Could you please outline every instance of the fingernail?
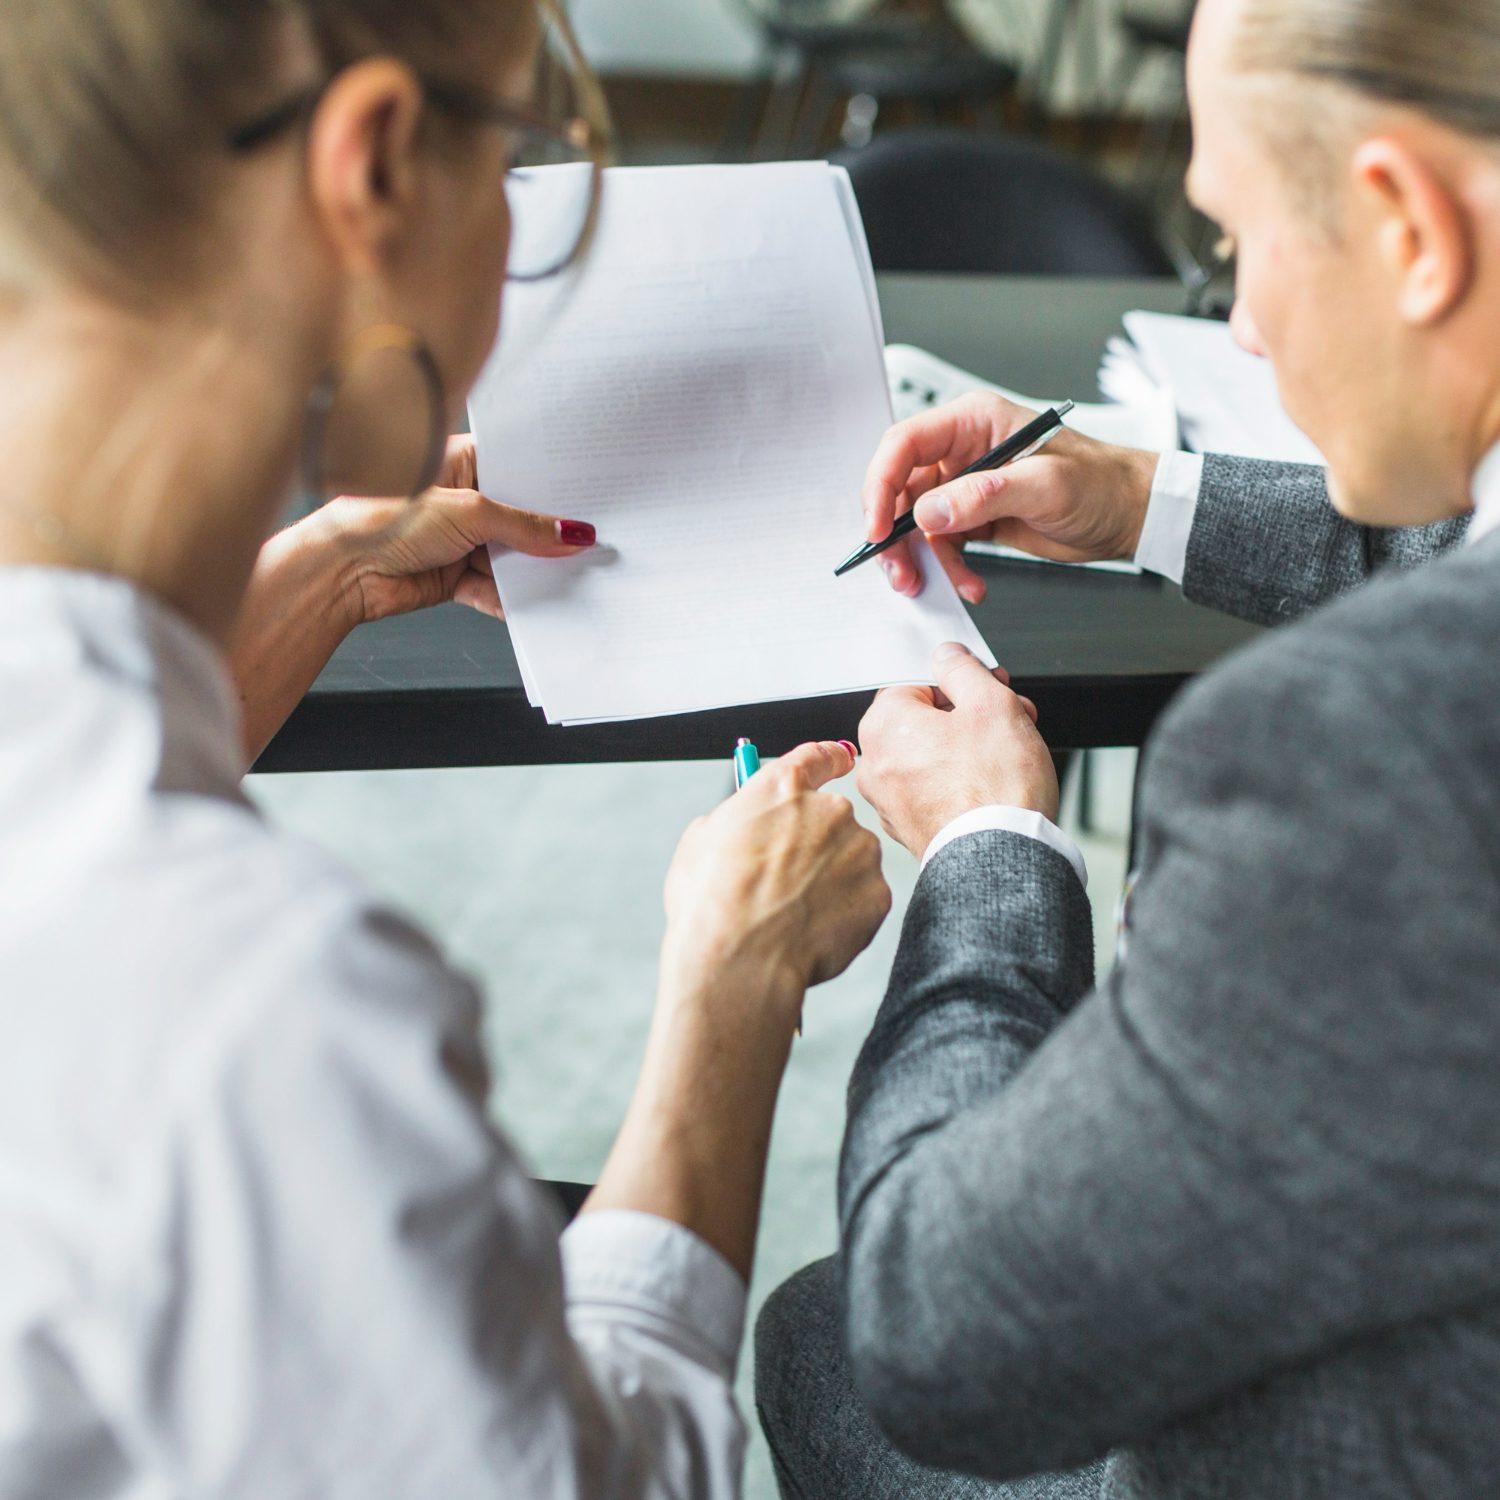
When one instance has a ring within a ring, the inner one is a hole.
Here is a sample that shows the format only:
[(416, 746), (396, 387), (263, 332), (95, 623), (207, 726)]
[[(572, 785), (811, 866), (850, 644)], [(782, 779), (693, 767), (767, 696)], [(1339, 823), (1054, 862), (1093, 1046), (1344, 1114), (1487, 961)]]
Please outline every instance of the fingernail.
[(980, 603), (980, 591), (977, 585), (970, 583), (966, 583), (960, 587), (958, 591), (963, 599), (972, 604)]
[(918, 519), (919, 526), (925, 531), (934, 532), (946, 530), (952, 523), (952, 510), (947, 498), (940, 495), (925, 497), (921, 503), (921, 515)]
[(556, 523), (557, 538), (562, 544), (581, 547), (594, 545), (597, 537), (595, 526), (586, 522), (563, 519)]
[(857, 748), (855, 744), (847, 740), (838, 740), (839, 745), (847, 751), (852, 760), (857, 758)]
[(894, 565), (894, 561), (887, 557), (883, 557), (878, 558), (879, 565), (889, 579), (893, 582), (895, 581)]
[(943, 661), (956, 656), (970, 654), (965, 646), (959, 643), (950, 641), (936, 647), (935, 656), (936, 661)]

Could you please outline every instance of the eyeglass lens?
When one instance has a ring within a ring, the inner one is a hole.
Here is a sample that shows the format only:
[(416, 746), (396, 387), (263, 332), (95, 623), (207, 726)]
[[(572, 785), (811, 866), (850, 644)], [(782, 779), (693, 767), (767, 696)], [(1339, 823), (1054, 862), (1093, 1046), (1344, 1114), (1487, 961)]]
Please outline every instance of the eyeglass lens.
[(592, 220), (598, 188), (598, 168), (589, 151), (587, 139), (576, 136), (567, 125), (585, 113), (583, 93), (566, 44), (553, 24), (545, 20), (533, 90), (536, 107), (544, 119), (557, 122), (556, 130), (516, 130), (512, 137), (507, 192), (512, 224), (507, 274), (514, 280), (531, 280), (550, 275), (568, 265), (578, 253)]

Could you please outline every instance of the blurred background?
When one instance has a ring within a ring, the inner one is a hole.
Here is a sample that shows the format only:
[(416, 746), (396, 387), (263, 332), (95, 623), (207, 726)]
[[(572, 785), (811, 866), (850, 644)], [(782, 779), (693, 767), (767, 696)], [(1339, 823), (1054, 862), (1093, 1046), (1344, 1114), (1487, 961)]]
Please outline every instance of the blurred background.
[[(586, 54), (604, 77), (618, 132), (620, 161), (630, 163), (767, 160), (849, 154), (883, 134), (940, 127), (966, 134), (1003, 162), (1008, 144), (1022, 141), (1081, 163), (1112, 181), (1144, 209), (1178, 272), (1188, 278), (1207, 260), (1206, 227), (1188, 211), (1180, 191), (1189, 145), (1182, 71), (1192, 0), (569, 0), (568, 7)], [(1045, 198), (1028, 205), (1031, 213), (1047, 213)]]
[[(1179, 278), (1194, 297), (1206, 281), (1211, 231), (1187, 210), (1180, 187), (1189, 149), (1182, 70), (1189, 8), (1174, 0), (587, 0), (569, 0), (583, 49), (605, 80), (624, 165), (838, 156), (851, 170), (877, 270)], [(334, 852), (434, 934), (489, 995), (486, 1026), (497, 1079), (493, 1111), (540, 1176), (591, 1182), (608, 1150), (637, 1070), (654, 992), (662, 879), (682, 828), (732, 788), (725, 762), (252, 776), (248, 789), (272, 818)], [(907, 852), (887, 841), (884, 864), (897, 904), (876, 942), (846, 975), (814, 994), (785, 1085), (773, 1148), (751, 1313), (782, 1278), (836, 1246), (835, 1176), (848, 1071), (880, 999), (917, 869)], [(1101, 972), (1112, 957), (1115, 904), (1125, 870), (1135, 751), (1111, 749), (1072, 759), (1062, 821), (1086, 849)], [(771, 1500), (776, 1487), (753, 1413), (748, 1340), (739, 1382), (752, 1435), (746, 1495)], [(855, 797), (861, 820), (878, 821)]]

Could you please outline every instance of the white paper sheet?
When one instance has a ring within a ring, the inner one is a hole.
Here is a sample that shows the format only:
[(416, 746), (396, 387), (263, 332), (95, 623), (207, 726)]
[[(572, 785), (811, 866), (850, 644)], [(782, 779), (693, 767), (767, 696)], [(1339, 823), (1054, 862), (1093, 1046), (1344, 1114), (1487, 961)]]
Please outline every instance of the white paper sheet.
[(994, 662), (945, 576), (935, 565), (918, 600), (897, 597), (873, 564), (835, 580), (832, 568), (862, 539), (858, 495), (867, 462), (891, 417), (862, 241), (852, 240), (838, 177), (822, 162), (744, 167), (623, 169), (609, 173), (600, 225), (585, 269), (563, 281), (509, 287), (500, 347), (470, 400), (482, 489), (499, 500), (594, 522), (600, 544), (569, 560), (539, 560), (497, 550), (493, 567), (525, 679), (553, 722), (630, 718), (932, 680), (933, 648), (953, 638)]
[[(1322, 465), (1325, 459), (1309, 438), (1295, 425), (1282, 407), (1270, 361), (1247, 353), (1236, 344), (1227, 323), (1134, 310), (1123, 320), (1145, 372), (1172, 398), (1178, 414), (1183, 442), (1199, 452), (1213, 452)], [(1107, 389), (1125, 375), (1129, 362), (1116, 347), (1107, 357), (1100, 387)]]

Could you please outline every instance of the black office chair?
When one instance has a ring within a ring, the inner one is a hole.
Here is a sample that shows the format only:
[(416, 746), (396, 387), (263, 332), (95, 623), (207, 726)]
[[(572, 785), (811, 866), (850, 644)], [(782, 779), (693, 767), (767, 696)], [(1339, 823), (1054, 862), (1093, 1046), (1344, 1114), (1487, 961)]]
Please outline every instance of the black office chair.
[(877, 117), (891, 105), (907, 105), (927, 122), (964, 117), (966, 110), (995, 130), (1003, 124), (1003, 101), (1015, 92), (1020, 72), (1013, 61), (988, 56), (952, 24), (936, 24), (923, 46), (894, 47), (888, 46), (851, 49), (830, 60), (826, 70), (829, 87), (846, 100), (839, 135), (846, 147), (861, 148), (874, 136)]
[(881, 134), (860, 150), (837, 152), (833, 159), (848, 168), (860, 207), (875, 269), (881, 271), (1146, 277), (1175, 274), (1175, 268), (1142, 209), (1132, 199), (1074, 159), (1030, 140), (937, 129)]
[[(876, 114), (887, 104), (902, 102), (933, 121), (959, 109), (989, 112), (998, 123), (1000, 105), (1017, 81), (1015, 66), (982, 53), (935, 5), (913, 10), (894, 8), (889, 0), (852, 8), (835, 0), (737, 0), (764, 37), (764, 73), (742, 90), (725, 130), (720, 153), (728, 160), (743, 156), (802, 157), (821, 149), (836, 105), (843, 99), (842, 139), (860, 145), (873, 133)], [(767, 94), (758, 130), (753, 120), (756, 100)]]
[[(860, 150), (840, 152), (833, 159), (848, 167), (876, 271), (957, 272), (1020, 275), (1149, 277), (1176, 274), (1175, 267), (1138, 203), (1074, 159), (1028, 140), (945, 131), (918, 131), (878, 136)], [(1077, 756), (1080, 827), (1092, 832), (1093, 775), (1089, 752)], [(1075, 757), (1065, 753), (1055, 756), (1060, 780)]]
[(883, 0), (852, 8), (835, 0), (734, 0), (738, 7), (761, 34), (763, 59), (759, 75), (747, 81), (731, 111), (719, 151), (723, 159), (793, 158), (811, 149), (807, 144), (821, 129), (834, 100), (826, 69), (831, 61), (851, 51), (905, 47), (922, 42), (929, 23), (920, 17), (888, 11)]

